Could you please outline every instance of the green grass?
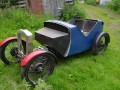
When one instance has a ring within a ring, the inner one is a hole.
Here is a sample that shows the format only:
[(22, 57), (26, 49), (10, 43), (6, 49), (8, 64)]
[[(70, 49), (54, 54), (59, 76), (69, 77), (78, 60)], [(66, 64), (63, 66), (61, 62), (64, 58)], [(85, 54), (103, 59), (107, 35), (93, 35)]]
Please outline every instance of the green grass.
[[(120, 90), (120, 36), (120, 16), (115, 14), (115, 15), (110, 14), (102, 9), (97, 7), (86, 5), (83, 7), (85, 7), (87, 14), (87, 18), (91, 18), (100, 19), (104, 21), (105, 23), (104, 27), (104, 31), (109, 33), (111, 38), (111, 41), (107, 49), (103, 54), (96, 56), (92, 55), (90, 50), (64, 59), (60, 60), (55, 69), (52, 75), (48, 77), (45, 81), (47, 82), (45, 83), (52, 85), (53, 89), (54, 90)], [(9, 13), (8, 11), (0, 12), (0, 40), (4, 39), (4, 38), (16, 35), (17, 30), (21, 29), (19, 28), (24, 28), (29, 29), (32, 33), (36, 30), (43, 27), (43, 22), (46, 20), (51, 18), (52, 17), (44, 16), (41, 17), (37, 16), (37, 17), (30, 14), (31, 15), (28, 14), (24, 11), (18, 10), (20, 11), (13, 10), (9, 10)], [(27, 84), (21, 80), (20, 73), (20, 69), (21, 69), (19, 64), (7, 66), (2, 63), (2, 60), (0, 63), (0, 90), (27, 90), (28, 84)], [(10, 14), (8, 16), (7, 12), (8, 13)], [(34, 43), (38, 45), (36, 42)]]
[(86, 5), (85, 7), (88, 13), (87, 18), (101, 19), (102, 20), (105, 22), (104, 29), (104, 31), (109, 33), (111, 38), (111, 41), (109, 45), (107, 51), (102, 54), (97, 56), (93, 56), (90, 51), (87, 51), (78, 55), (73, 56), (69, 58), (65, 59), (61, 62), (57, 66), (53, 74), (47, 80), (51, 85), (51, 82), (55, 90), (119, 90), (120, 88), (120, 77), (119, 79), (120, 73), (120, 53), (120, 42), (119, 44), (120, 36), (120, 19), (117, 18), (119, 17), (112, 16), (102, 10), (95, 7)]
[[(17, 31), (20, 29), (26, 29), (30, 30), (34, 35), (34, 31), (38, 30), (38, 29), (43, 27), (44, 21), (48, 20), (53, 18), (53, 17), (49, 15), (37, 16), (33, 15), (29, 13), (24, 10), (11, 8), (11, 9), (0, 10), (0, 41), (1, 41), (5, 38), (7, 38), (13, 36), (17, 36)], [(0, 62), (0, 90), (26, 90), (30, 89), (28, 87), (26, 82), (22, 82), (21, 77), (21, 68), (19, 64), (13, 65), (8, 66), (3, 64), (1, 60)], [(39, 46), (38, 45), (38, 43), (34, 41), (35, 45)], [(26, 89), (27, 87), (28, 89)]]
[(102, 8), (109, 11), (113, 13), (118, 14), (120, 15), (120, 11), (114, 11), (114, 10), (109, 7), (111, 6), (103, 6), (99, 5), (98, 7)]
[(20, 29), (27, 29), (31, 31), (33, 34), (34, 32), (34, 31), (42, 27), (43, 27), (44, 21), (49, 20), (47, 19), (53, 18), (49, 15), (44, 15), (40, 17), (41, 16), (35, 16), (27, 12), (23, 9), (24, 10), (18, 9), (17, 10), (13, 8), (11, 9), (7, 9), (6, 11), (6, 9), (2, 11), (0, 11), (0, 24), (1, 30), (0, 28), (1, 33), (0, 34), (1, 38), (0, 39), (2, 39), (6, 37), (16, 35), (16, 31), (18, 31)]

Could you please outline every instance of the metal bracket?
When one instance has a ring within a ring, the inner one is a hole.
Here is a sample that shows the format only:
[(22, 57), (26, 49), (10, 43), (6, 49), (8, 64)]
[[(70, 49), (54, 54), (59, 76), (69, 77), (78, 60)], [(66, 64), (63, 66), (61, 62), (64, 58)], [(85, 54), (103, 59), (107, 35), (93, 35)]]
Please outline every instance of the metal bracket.
[[(18, 55), (20, 55), (20, 57), (24, 57), (24, 55), (26, 55), (33, 51), (33, 46), (32, 33), (30, 31), (21, 29), (18, 31), (18, 40), (17, 38), (18, 46)], [(25, 36), (26, 41), (25, 39), (26, 43), (26, 50), (25, 54), (23, 53), (22, 48), (22, 36)]]

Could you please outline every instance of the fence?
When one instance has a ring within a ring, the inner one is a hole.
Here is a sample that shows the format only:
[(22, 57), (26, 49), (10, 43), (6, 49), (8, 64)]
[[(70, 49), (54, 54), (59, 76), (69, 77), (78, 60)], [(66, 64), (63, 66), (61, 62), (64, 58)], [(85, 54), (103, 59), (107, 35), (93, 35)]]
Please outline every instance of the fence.
[(24, 8), (26, 7), (26, 3), (25, 0), (21, 0), (19, 1), (14, 5), (15, 7)]

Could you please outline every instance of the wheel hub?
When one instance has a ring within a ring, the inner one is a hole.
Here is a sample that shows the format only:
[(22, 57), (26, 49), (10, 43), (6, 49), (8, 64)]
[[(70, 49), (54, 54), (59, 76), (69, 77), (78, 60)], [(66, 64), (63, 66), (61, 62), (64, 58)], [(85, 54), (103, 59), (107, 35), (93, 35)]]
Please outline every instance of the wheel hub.
[(18, 48), (17, 47), (13, 47), (10, 52), (11, 55), (13, 56), (17, 56), (18, 52)]
[(41, 63), (37, 63), (34, 67), (34, 69), (35, 73), (39, 74), (39, 73), (43, 72), (43, 64)]

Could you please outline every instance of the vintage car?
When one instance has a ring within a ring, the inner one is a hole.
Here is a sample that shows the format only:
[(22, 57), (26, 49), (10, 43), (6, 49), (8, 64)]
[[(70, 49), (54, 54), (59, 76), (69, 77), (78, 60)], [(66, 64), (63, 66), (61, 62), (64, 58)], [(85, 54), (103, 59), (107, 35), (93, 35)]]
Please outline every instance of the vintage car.
[[(95, 55), (100, 54), (104, 51), (105, 51), (110, 41), (110, 37), (108, 33), (103, 32), (103, 30), (104, 22), (100, 20), (96, 20), (90, 19), (83, 20), (77, 17), (73, 17), (69, 22), (66, 22), (58, 20), (49, 20), (45, 22), (44, 23), (44, 28), (43, 28), (39, 30), (35, 31), (35, 40), (39, 42), (40, 44), (44, 46), (44, 47), (39, 46), (33, 49), (33, 45), (32, 34), (30, 31), (21, 29), (21, 30), (18, 31), (17, 37), (10, 37), (1, 41), (0, 46), (0, 53), (1, 59), (4, 63), (10, 65), (8, 64), (16, 63), (20, 61), (21, 63), (22, 70), (21, 72), (22, 78), (29, 82), (30, 84), (35, 85), (36, 85), (36, 83), (39, 78), (44, 79), (49, 75), (52, 74), (53, 71), (55, 67), (55, 63), (57, 62), (59, 56), (66, 57), (79, 53), (80, 53), (89, 49), (91, 49), (93, 54)], [(25, 39), (22, 38), (24, 35)]]

